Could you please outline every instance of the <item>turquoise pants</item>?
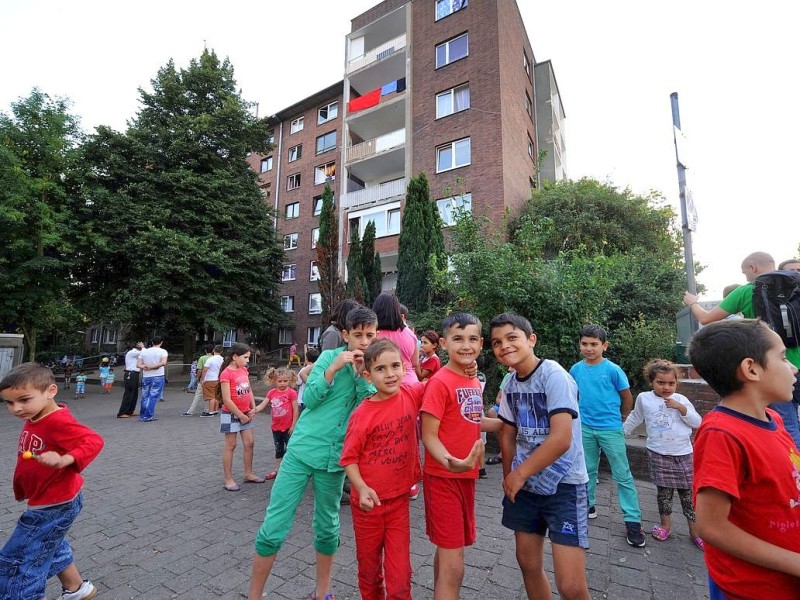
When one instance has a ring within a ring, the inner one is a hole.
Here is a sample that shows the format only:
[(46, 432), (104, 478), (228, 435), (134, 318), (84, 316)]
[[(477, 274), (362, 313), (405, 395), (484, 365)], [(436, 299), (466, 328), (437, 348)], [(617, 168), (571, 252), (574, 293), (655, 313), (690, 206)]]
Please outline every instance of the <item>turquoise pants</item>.
[(639, 506), (637, 489), (629, 467), (623, 430), (606, 430), (594, 429), (582, 423), (582, 439), (587, 470), (589, 479), (588, 486), (588, 500), (590, 506), (594, 506), (596, 499), (595, 495), (600, 448), (607, 458), (612, 472), (612, 477), (617, 484), (618, 500), (626, 522), (641, 523), (641, 511)]
[(256, 552), (261, 556), (270, 556), (277, 553), (292, 527), (296, 511), (303, 498), (310, 478), (314, 491), (314, 507), (313, 528), (315, 535), (314, 545), (317, 552), (326, 555), (333, 555), (338, 548), (340, 522), (339, 518), (340, 502), (345, 475), (343, 470), (333, 472), (312, 468), (296, 458), (290, 449), (284, 457), (272, 488), (265, 518), (257, 534), (255, 542)]

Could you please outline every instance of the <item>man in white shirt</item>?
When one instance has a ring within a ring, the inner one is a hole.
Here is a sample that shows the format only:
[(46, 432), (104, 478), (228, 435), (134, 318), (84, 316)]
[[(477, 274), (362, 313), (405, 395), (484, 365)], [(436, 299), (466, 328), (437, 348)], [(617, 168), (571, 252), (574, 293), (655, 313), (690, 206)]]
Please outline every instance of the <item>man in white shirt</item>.
[(216, 393), (219, 385), (219, 379), (220, 371), (223, 361), (222, 353), (224, 348), (220, 345), (216, 345), (213, 349), (213, 356), (206, 361), (201, 377), (201, 383), (203, 391), (203, 395), (208, 404), (207, 410), (203, 411), (200, 417), (212, 417), (218, 414)]
[(155, 412), (155, 407), (163, 392), (165, 377), (165, 369), (168, 359), (168, 352), (162, 348), (163, 338), (156, 336), (153, 340), (151, 347), (141, 351), (137, 361), (137, 366), (142, 372), (142, 394), (140, 416), (142, 422), (156, 421)]
[(139, 341), (125, 355), (124, 390), (121, 406), (118, 411), (117, 418), (129, 418), (136, 415), (135, 410), (138, 397), (138, 393), (140, 382), (140, 370), (137, 363), (140, 354), (144, 347), (143, 342)]

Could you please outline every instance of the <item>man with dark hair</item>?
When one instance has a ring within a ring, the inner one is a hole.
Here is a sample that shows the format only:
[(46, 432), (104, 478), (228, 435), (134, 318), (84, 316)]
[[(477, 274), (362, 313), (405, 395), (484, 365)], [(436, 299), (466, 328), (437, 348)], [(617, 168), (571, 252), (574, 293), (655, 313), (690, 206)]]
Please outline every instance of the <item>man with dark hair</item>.
[(165, 377), (165, 369), (168, 359), (168, 352), (162, 348), (163, 338), (157, 335), (152, 342), (152, 346), (142, 351), (137, 359), (137, 365), (143, 372), (142, 395), (140, 421), (145, 422), (156, 421), (155, 412), (155, 407), (163, 392)]
[(124, 391), (122, 401), (116, 418), (129, 418), (135, 415), (135, 411), (140, 384), (140, 369), (138, 366), (138, 359), (144, 347), (143, 342), (139, 341), (125, 354), (124, 387)]

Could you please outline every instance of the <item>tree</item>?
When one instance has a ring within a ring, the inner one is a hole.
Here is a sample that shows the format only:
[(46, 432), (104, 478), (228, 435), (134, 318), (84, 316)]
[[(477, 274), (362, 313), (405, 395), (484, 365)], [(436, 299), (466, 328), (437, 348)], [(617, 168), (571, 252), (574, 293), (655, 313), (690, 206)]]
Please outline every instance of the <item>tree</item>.
[(256, 176), (245, 161), (248, 152), (268, 152), (270, 125), (254, 117), (238, 91), (229, 60), (220, 61), (212, 50), (204, 50), (199, 59), (193, 59), (187, 69), (177, 70), (171, 60), (152, 80), (153, 93), (140, 90), (142, 107), (124, 134), (101, 126), (85, 146), (87, 196), (77, 210), (91, 223), (90, 243), (82, 249), (84, 258), (80, 280), (83, 301), (94, 317), (117, 323), (130, 323), (134, 332), (145, 333), (154, 330), (183, 336), (185, 353), (192, 353), (195, 334), (207, 330), (243, 329), (259, 334), (282, 320), (277, 294), (282, 251), (278, 246), (271, 213), (258, 187)]
[(347, 277), (346, 288), (347, 296), (354, 299), (362, 304), (367, 303), (366, 296), (366, 285), (363, 272), (363, 261), (360, 241), (358, 231), (356, 230), (350, 235), (347, 263)]
[(319, 234), (317, 244), (317, 265), (319, 272), (319, 289), (322, 299), (322, 324), (329, 323), (333, 310), (344, 297), (344, 292), (339, 274), (339, 232), (338, 219), (334, 196), (331, 186), (326, 183), (323, 193), (319, 225)]
[(375, 249), (376, 228), (374, 221), (369, 221), (365, 228), (363, 240), (361, 242), (361, 249), (362, 271), (364, 282), (364, 300), (366, 304), (371, 306), (376, 297), (381, 293), (382, 281), (382, 269), (380, 255)]
[(28, 360), (35, 360), (39, 334), (60, 325), (69, 328), (64, 322), (73, 312), (70, 302), (70, 271), (77, 232), (69, 201), (70, 195), (75, 193), (73, 174), (76, 149), (82, 135), (77, 118), (70, 114), (68, 100), (54, 99), (35, 88), (29, 96), (11, 105), (11, 115), (0, 114), (0, 227), (5, 242), (0, 246), (0, 326), (19, 330), (24, 334)]
[(435, 267), (442, 268), (446, 263), (446, 258), (439, 214), (435, 204), (431, 202), (427, 179), (423, 172), (410, 180), (407, 190), (406, 201), (399, 239), (397, 296), (412, 311), (423, 311), (430, 307), (432, 288), (433, 272)]

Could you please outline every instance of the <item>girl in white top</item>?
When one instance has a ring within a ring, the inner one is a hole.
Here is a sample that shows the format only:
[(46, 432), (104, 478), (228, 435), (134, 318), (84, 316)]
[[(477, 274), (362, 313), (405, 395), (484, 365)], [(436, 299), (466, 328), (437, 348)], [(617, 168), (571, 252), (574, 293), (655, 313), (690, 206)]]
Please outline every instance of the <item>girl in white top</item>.
[(633, 409), (623, 425), (625, 434), (630, 435), (634, 429), (644, 422), (647, 433), (646, 446), (648, 450), (652, 478), (657, 487), (657, 501), (661, 524), (653, 527), (651, 532), (654, 538), (663, 541), (670, 537), (673, 492), (677, 488), (683, 512), (687, 519), (692, 542), (700, 549), (704, 549), (702, 540), (698, 537), (692, 500), (693, 467), (692, 463), (693, 449), (691, 439), (692, 432), (701, 424), (701, 418), (687, 398), (676, 392), (678, 374), (675, 365), (663, 359), (653, 359), (644, 366), (644, 373), (653, 390), (638, 395)]

